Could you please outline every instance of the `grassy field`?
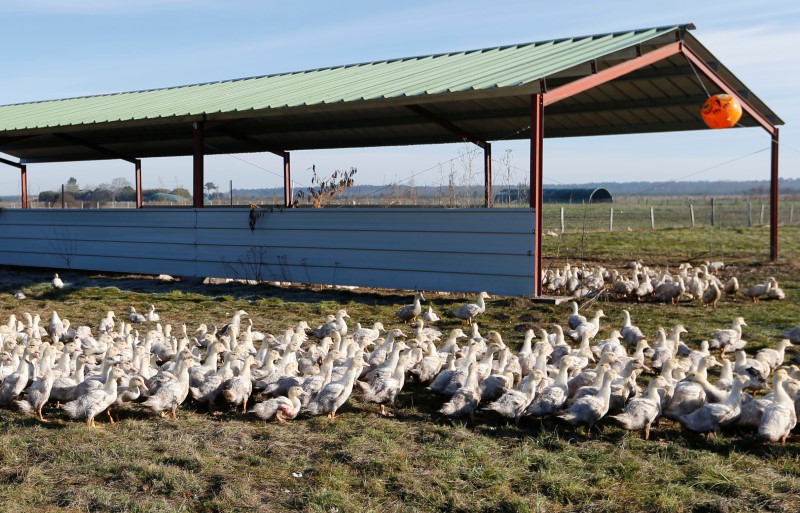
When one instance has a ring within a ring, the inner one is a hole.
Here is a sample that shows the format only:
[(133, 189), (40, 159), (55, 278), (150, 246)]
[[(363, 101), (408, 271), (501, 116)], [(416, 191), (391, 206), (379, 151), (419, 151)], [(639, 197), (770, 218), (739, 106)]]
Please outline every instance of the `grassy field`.
[[(333, 423), (326, 418), (302, 418), (282, 426), (230, 411), (211, 416), (190, 404), (180, 410), (177, 421), (161, 419), (140, 408), (126, 411), (120, 424), (112, 427), (99, 418), (96, 431), (69, 420), (51, 406), (44, 409), (49, 425), (10, 410), (0, 410), (0, 512), (83, 511), (153, 512), (160, 511), (310, 511), (323, 513), (369, 511), (502, 512), (640, 511), (657, 512), (795, 512), (800, 510), (800, 440), (795, 434), (785, 446), (759, 444), (751, 432), (730, 431), (708, 439), (682, 431), (679, 425), (664, 420), (647, 441), (604, 421), (592, 436), (553, 421), (523, 420), (519, 428), (485, 412), (478, 415), (474, 424), (444, 420), (436, 412), (444, 400), (411, 383), (400, 394), (397, 418), (381, 418), (378, 406), (351, 399)], [(690, 332), (686, 338), (692, 346), (741, 314), (747, 321), (748, 352), (777, 343), (783, 330), (800, 324), (800, 229), (783, 229), (781, 243), (783, 258), (776, 264), (768, 263), (767, 229), (656, 230), (652, 232), (579, 234), (545, 240), (545, 266), (554, 266), (581, 256), (584, 263), (619, 267), (638, 257), (651, 265), (676, 267), (681, 261), (726, 260), (724, 276), (737, 275), (744, 286), (775, 276), (788, 295), (785, 301), (723, 301), (715, 311), (687, 302), (677, 306), (602, 300), (587, 306), (587, 312), (602, 307), (608, 316), (602, 335), (621, 324), (620, 310), (627, 309), (647, 335), (682, 322)], [(238, 307), (247, 310), (259, 330), (278, 334), (302, 318), (314, 326), (341, 307), (364, 326), (378, 320), (394, 328), (394, 310), (410, 301), (410, 295), (383, 291), (350, 291), (271, 288), (267, 286), (167, 284), (143, 277), (66, 273), (67, 290), (55, 294), (48, 286), (50, 273), (1, 268), (0, 318), (28, 311), (48, 319), (53, 308), (76, 325), (96, 326), (109, 308), (119, 313), (155, 303), (165, 323), (224, 323)], [(496, 328), (511, 347), (518, 347), (525, 329), (566, 322), (569, 308), (535, 304), (524, 298), (494, 298), (479, 321), (482, 333)], [(436, 311), (444, 312), (464, 302), (464, 296), (426, 295)], [(20, 287), (29, 298), (18, 302), (9, 294)], [(443, 319), (441, 330), (459, 326), (453, 319)], [(787, 359), (799, 353), (793, 347)]]

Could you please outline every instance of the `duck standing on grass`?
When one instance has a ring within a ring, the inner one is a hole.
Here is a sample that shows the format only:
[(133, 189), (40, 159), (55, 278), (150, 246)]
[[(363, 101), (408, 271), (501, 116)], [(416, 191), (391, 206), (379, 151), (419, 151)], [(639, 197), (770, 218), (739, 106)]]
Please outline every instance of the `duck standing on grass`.
[(658, 388), (662, 387), (666, 384), (666, 380), (661, 376), (655, 376), (651, 381), (643, 396), (636, 397), (630, 400), (626, 405), (622, 413), (609, 417), (620, 423), (625, 429), (632, 430), (644, 430), (645, 440), (649, 439), (650, 431), (653, 422), (657, 420), (662, 412)]
[(472, 325), (472, 319), (478, 315), (485, 312), (486, 307), (484, 299), (489, 299), (491, 298), (485, 290), (479, 293), (476, 303), (465, 304), (451, 312), (454, 317), (467, 321), (467, 325)]
[(421, 301), (425, 300), (422, 293), (418, 291), (415, 294), (414, 299), (412, 304), (403, 306), (403, 307), (395, 313), (396, 317), (405, 323), (409, 321), (416, 321), (416, 318), (422, 313)]
[(111, 406), (117, 398), (117, 380), (121, 378), (125, 375), (124, 371), (118, 367), (114, 366), (108, 369), (105, 384), (103, 388), (91, 390), (74, 400), (62, 405), (62, 409), (73, 419), (86, 419), (87, 427), (96, 427), (94, 418)]

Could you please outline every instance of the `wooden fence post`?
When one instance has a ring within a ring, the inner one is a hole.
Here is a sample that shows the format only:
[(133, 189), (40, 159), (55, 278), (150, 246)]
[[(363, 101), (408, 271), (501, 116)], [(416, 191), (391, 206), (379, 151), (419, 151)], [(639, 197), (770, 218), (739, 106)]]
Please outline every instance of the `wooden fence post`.
[(560, 213), (561, 233), (565, 233), (565, 214), (564, 207), (560, 207)]
[(764, 226), (765, 223), (764, 222), (765, 206), (762, 202), (760, 212), (760, 226)]
[(654, 210), (654, 209), (655, 208), (651, 206), (650, 209), (651, 227), (652, 230), (655, 230)]
[(793, 224), (794, 220), (793, 218), (794, 216), (794, 205), (790, 205), (789, 223), (790, 225)]
[(752, 203), (750, 202), (748, 202), (748, 227), (752, 227)]
[(715, 206), (714, 199), (712, 196), (711, 201), (711, 227), (715, 226)]
[(609, 226), (609, 232), (613, 232), (614, 214), (614, 210), (613, 205), (610, 209)]
[(690, 203), (690, 209), (691, 223), (691, 227), (694, 228), (695, 228), (695, 215), (694, 211), (693, 204)]

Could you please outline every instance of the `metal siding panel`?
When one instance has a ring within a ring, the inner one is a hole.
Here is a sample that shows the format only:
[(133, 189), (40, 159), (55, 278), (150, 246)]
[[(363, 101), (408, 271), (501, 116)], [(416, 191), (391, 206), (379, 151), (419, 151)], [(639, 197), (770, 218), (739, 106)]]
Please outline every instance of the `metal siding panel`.
[[(247, 209), (170, 209), (102, 211), (5, 209), (0, 216), (0, 264), (63, 268), (68, 257), (71, 269), (160, 274), (243, 277), (247, 263), (257, 263), (263, 278), (304, 282), (433, 290), (472, 291), (485, 290), (499, 294), (531, 294), (533, 289), (533, 218), (530, 209), (328, 209), (273, 212), (259, 220), (255, 233), (247, 229)], [(494, 230), (502, 225), (502, 233)]]

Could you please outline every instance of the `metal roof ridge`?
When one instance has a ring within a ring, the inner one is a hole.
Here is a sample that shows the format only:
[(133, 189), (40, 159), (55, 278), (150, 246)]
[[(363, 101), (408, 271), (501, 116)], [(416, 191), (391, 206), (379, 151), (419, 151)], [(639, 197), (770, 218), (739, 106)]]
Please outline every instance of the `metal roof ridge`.
[(641, 33), (649, 31), (693, 30), (697, 27), (692, 23), (679, 24), (626, 30), (597, 34), (567, 37), (531, 42), (517, 43), (477, 49), (454, 51), (431, 54), (385, 59), (348, 64), (313, 68), (305, 70), (290, 71), (230, 79), (215, 80), (190, 84), (126, 91), (122, 91), (62, 98), (58, 98), (6, 104), (0, 104), (0, 107), (9, 107), (29, 105), (95, 98), (108, 97), (187, 88), (252, 80), (257, 80), (281, 76), (299, 75), (331, 70), (360, 67), (380, 64), (436, 58), (465, 54), (476, 53), (549, 44), (572, 40), (591, 39), (601, 38), (610, 36), (615, 37), (632, 33)]

